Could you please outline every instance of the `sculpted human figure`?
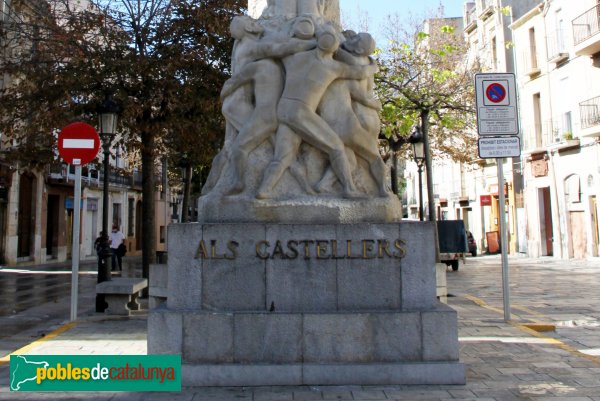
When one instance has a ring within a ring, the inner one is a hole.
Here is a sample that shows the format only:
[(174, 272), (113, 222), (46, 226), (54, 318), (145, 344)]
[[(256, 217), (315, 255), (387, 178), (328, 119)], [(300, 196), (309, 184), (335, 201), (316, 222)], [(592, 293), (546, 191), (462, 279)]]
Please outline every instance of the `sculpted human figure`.
[[(276, 104), (283, 89), (283, 73), (280, 64), (275, 60), (291, 53), (310, 49), (316, 46), (317, 42), (286, 37), (284, 42), (262, 37), (264, 30), (254, 19), (246, 16), (238, 16), (233, 19), (230, 30), (232, 35), (236, 40), (232, 58), (232, 79), (226, 82), (222, 91), (223, 106), (222, 110), (227, 122), (228, 129), (238, 131), (237, 136), (226, 134), (226, 143), (223, 149), (215, 159), (205, 189), (214, 187), (228, 159), (233, 162), (234, 186), (227, 191), (231, 193), (240, 192), (244, 187), (241, 174), (244, 170), (248, 153), (270, 136), (277, 128)], [(314, 35), (314, 27), (310, 33), (302, 36), (302, 32), (295, 32), (307, 39)], [(258, 60), (248, 69), (243, 68), (254, 60)]]
[(284, 90), (278, 105), (277, 114), (280, 124), (276, 137), (275, 154), (266, 171), (257, 195), (258, 198), (271, 198), (272, 190), (285, 171), (295, 159), (300, 146), (303, 140), (327, 154), (334, 172), (342, 185), (344, 198), (362, 197), (356, 190), (352, 180), (350, 166), (344, 150), (344, 145), (339, 137), (326, 122), (317, 114), (316, 110), (327, 87), (337, 78), (356, 79), (363, 79), (377, 70), (374, 64), (367, 66), (351, 66), (333, 59), (333, 54), (339, 46), (338, 36), (332, 28), (326, 26), (318, 35), (317, 49), (293, 54), (283, 60), (286, 73)]
[[(292, 32), (294, 36), (281, 43), (261, 40), (251, 50), (251, 54), (257, 61), (247, 64), (236, 72), (224, 85), (221, 95), (224, 101), (239, 88), (253, 83), (253, 96), (255, 100), (254, 110), (246, 119), (237, 136), (231, 145), (231, 158), (234, 182), (232, 186), (227, 190), (228, 194), (239, 193), (244, 189), (244, 180), (242, 175), (246, 168), (249, 153), (276, 132), (278, 127), (277, 106), (280, 97), (283, 91), (284, 75), (280, 65), (273, 59), (264, 57), (283, 58), (295, 53), (315, 48), (317, 42), (313, 39), (314, 33), (314, 26), (310, 18), (300, 17), (293, 23)], [(303, 174), (296, 165), (292, 171), (305, 190), (312, 191)]]
[[(338, 79), (331, 84), (324, 96), (318, 109), (323, 119), (327, 121), (345, 144), (349, 161), (354, 168), (357, 164), (354, 153), (368, 162), (370, 172), (377, 185), (380, 196), (388, 196), (389, 192), (385, 182), (385, 166), (379, 154), (377, 139), (380, 128), (380, 122), (378, 112), (382, 106), (374, 97), (373, 90), (373, 76), (362, 80)], [(357, 34), (351, 31), (345, 31), (346, 39), (334, 57), (351, 65), (368, 65), (372, 62), (369, 56), (375, 50), (375, 43), (372, 37), (367, 33)], [(333, 171), (329, 167), (317, 187), (317, 191), (322, 192), (333, 186), (336, 178)]]

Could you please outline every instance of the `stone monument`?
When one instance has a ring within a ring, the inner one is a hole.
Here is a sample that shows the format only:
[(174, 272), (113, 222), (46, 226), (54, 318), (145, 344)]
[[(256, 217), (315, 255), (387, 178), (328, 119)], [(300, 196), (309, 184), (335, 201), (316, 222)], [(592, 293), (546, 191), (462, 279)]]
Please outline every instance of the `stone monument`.
[(227, 121), (224, 147), (215, 159), (199, 204), (200, 224), (170, 225), (168, 239), (168, 302), (149, 313), (148, 352), (182, 354), (183, 385), (215, 386), (333, 384), (459, 384), (465, 381), (464, 366), (458, 361), (457, 312), (437, 301), (432, 223), (402, 222), (400, 203), (387, 189), (384, 165), (377, 148), (380, 104), (373, 92), (376, 63), (369, 57), (376, 47), (370, 34), (340, 30), (338, 1), (310, 0), (268, 0), (260, 12), (252, 2), (248, 8), (260, 17), (238, 16), (230, 24), (235, 43), (232, 58), (232, 76), (222, 89), (223, 113)]

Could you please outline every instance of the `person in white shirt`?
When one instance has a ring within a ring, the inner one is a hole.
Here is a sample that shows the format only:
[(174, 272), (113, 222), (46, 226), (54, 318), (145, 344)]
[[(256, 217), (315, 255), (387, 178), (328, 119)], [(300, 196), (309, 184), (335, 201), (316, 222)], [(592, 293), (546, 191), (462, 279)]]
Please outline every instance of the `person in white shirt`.
[(110, 235), (110, 245), (112, 253), (112, 270), (116, 270), (117, 265), (116, 263), (118, 260), (118, 267), (119, 271), (122, 271), (122, 253), (119, 247), (123, 242), (125, 237), (123, 233), (119, 229), (118, 225), (112, 225), (112, 231)]

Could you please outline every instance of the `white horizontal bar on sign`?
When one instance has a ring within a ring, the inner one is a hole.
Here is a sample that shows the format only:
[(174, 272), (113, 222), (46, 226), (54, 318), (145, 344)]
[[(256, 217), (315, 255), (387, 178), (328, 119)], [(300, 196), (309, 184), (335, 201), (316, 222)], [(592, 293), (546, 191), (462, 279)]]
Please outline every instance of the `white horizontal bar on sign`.
[(92, 139), (63, 139), (63, 148), (67, 148), (72, 149), (70, 148), (83, 149), (93, 149), (94, 147), (94, 140)]

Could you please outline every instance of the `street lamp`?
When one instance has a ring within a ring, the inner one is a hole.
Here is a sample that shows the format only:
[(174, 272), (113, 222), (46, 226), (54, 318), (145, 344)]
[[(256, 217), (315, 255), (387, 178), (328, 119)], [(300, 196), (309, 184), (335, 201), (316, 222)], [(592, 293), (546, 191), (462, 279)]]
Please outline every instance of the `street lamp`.
[[(113, 100), (111, 95), (107, 95), (104, 101), (97, 109), (99, 121), (99, 133), (102, 140), (103, 154), (103, 196), (102, 231), (108, 236), (108, 211), (109, 169), (110, 147), (115, 136), (116, 132), (119, 109), (118, 105)], [(105, 251), (102, 256), (104, 262), (98, 264), (98, 283), (110, 280), (111, 276), (110, 270), (108, 266), (108, 256)], [(104, 311), (104, 300), (97, 295), (96, 302), (96, 311), (100, 312)]]
[(191, 184), (192, 172), (191, 163), (186, 155), (184, 154), (181, 159), (179, 165), (183, 182), (182, 214), (181, 220), (182, 224), (190, 221), (189, 211), (189, 207), (191, 191)]
[(419, 220), (424, 221), (423, 196), (422, 175), (425, 158), (425, 152), (423, 138), (421, 133), (419, 127), (416, 127), (414, 132), (410, 135), (409, 141), (412, 145), (413, 152), (413, 156), (414, 160), (417, 165), (418, 169), (419, 183)]

